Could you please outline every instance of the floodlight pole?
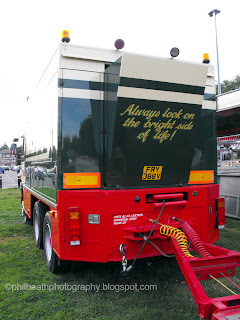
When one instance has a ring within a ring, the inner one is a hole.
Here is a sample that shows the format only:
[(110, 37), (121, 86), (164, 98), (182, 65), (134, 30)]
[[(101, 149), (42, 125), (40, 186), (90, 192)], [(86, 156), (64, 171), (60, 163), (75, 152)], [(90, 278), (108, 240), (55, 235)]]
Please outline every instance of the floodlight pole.
[(220, 10), (216, 9), (215, 9), (210, 12), (207, 14), (211, 17), (212, 17), (214, 13), (215, 17), (215, 27), (216, 41), (216, 45), (217, 61), (218, 78), (218, 94), (221, 94), (221, 85), (220, 78), (219, 63), (219, 59), (218, 46), (217, 29), (216, 15), (221, 12)]

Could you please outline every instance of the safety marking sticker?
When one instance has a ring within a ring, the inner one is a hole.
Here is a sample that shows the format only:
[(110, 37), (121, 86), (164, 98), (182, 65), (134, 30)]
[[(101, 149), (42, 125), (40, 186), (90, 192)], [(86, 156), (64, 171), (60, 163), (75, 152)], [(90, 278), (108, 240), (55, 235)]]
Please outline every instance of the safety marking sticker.
[(205, 184), (214, 183), (214, 170), (207, 170), (203, 171), (199, 170), (200, 171), (192, 171), (190, 172), (189, 181), (188, 183), (191, 184)]
[(139, 217), (143, 217), (143, 213), (134, 213), (136, 214), (131, 214), (117, 215), (113, 217), (113, 225), (116, 225), (125, 224), (129, 221), (136, 221)]
[(79, 172), (81, 173), (63, 173), (63, 187), (64, 189), (83, 188), (100, 188), (101, 186), (101, 179), (100, 172), (92, 172), (94, 173), (88, 172), (83, 173)]
[(143, 170), (142, 179), (143, 180), (160, 180), (161, 178), (162, 170), (163, 166), (144, 166)]

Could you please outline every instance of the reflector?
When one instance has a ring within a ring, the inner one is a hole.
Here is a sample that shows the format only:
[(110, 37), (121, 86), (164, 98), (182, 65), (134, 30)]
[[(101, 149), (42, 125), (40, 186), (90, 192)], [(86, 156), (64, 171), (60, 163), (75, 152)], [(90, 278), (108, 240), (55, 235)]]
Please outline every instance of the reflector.
[(222, 229), (225, 228), (225, 199), (223, 198), (218, 198), (217, 200), (216, 198), (217, 206), (216, 204), (217, 212), (217, 225), (218, 229)]

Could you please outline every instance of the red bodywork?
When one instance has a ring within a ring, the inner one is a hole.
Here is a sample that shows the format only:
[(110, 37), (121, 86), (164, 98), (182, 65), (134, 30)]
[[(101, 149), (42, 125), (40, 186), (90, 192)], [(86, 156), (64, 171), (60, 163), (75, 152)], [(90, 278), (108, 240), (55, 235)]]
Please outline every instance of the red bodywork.
[[(52, 217), (52, 228), (53, 246), (54, 250), (60, 259), (65, 260), (99, 262), (118, 261), (122, 261), (122, 256), (118, 248), (123, 242), (128, 248), (126, 255), (127, 259), (134, 259), (137, 254), (142, 243), (142, 234), (148, 235), (154, 225), (148, 219), (157, 219), (164, 199), (166, 202), (160, 221), (162, 223), (174, 226), (176, 222), (170, 218), (174, 216), (188, 222), (197, 233), (202, 241), (213, 243), (219, 239), (219, 231), (216, 227), (216, 208), (215, 200), (218, 196), (218, 185), (199, 185), (176, 188), (147, 189), (107, 190), (100, 189), (82, 190), (68, 190), (58, 191), (57, 198), (57, 208), (49, 207), (53, 212)], [(74, 246), (70, 245), (70, 224), (69, 211), (72, 210), (79, 210), (80, 230), (79, 234), (80, 240), (80, 245)], [(166, 253), (172, 253), (172, 249), (170, 243), (170, 239), (165, 236), (160, 235), (157, 227), (151, 238)], [(32, 206), (30, 191), (24, 189), (23, 194), (24, 208), (30, 219)], [(147, 243), (139, 257), (141, 258), (155, 256), (160, 254), (151, 244)], [(100, 224), (89, 224), (88, 218), (89, 214), (96, 214), (100, 215)]]

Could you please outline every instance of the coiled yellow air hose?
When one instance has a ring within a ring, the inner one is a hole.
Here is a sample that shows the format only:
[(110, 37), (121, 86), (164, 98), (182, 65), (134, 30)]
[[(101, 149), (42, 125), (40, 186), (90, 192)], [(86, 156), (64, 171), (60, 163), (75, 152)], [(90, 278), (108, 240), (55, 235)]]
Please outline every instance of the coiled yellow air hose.
[[(189, 251), (188, 250), (188, 243), (187, 238), (184, 232), (179, 229), (168, 225), (164, 225), (160, 223), (156, 223), (161, 226), (159, 230), (161, 235), (165, 235), (166, 236), (175, 238), (184, 254), (187, 257), (193, 257)], [(153, 220), (151, 220), (152, 223), (156, 222)]]

